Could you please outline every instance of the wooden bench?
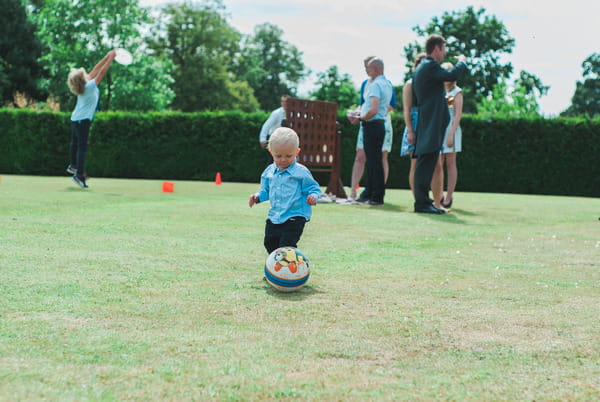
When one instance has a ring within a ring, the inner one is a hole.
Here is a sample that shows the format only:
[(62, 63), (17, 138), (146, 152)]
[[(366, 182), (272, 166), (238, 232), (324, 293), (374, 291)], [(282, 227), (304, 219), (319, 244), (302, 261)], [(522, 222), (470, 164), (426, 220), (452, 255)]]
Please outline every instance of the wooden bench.
[(288, 98), (287, 103), (286, 117), (282, 125), (292, 128), (299, 135), (301, 152), (298, 158), (300, 163), (306, 166), (313, 172), (331, 172), (330, 180), (326, 190), (326, 194), (332, 194), (339, 198), (347, 198), (341, 179), (341, 133), (337, 119), (337, 103), (320, 101), (314, 101), (295, 98)]

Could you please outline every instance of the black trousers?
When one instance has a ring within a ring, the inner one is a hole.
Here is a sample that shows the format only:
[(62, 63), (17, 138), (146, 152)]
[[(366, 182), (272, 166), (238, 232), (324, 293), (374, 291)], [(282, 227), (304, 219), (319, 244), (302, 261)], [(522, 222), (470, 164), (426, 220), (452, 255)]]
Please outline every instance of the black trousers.
[(71, 132), (72, 132), (70, 148), (70, 163), (72, 166), (77, 168), (77, 173), (79, 176), (83, 176), (85, 172), (85, 163), (88, 146), (88, 142), (91, 122), (88, 118), (84, 120), (76, 121), (71, 121)]
[(280, 247), (292, 247), (296, 248), (304, 229), (307, 220), (303, 217), (293, 217), (281, 224), (273, 224), (270, 219), (266, 220), (264, 243), (265, 248), (269, 254)]
[(429, 196), (429, 191), (431, 186), (431, 182), (439, 156), (439, 151), (436, 152), (418, 155), (414, 175), (414, 192), (415, 198), (414, 209), (421, 209), (433, 204), (433, 200)]
[(363, 145), (366, 157), (367, 181), (365, 188), (360, 198), (365, 198), (378, 203), (383, 203), (385, 192), (385, 182), (381, 148), (384, 140), (385, 132), (384, 120), (362, 121), (363, 129)]

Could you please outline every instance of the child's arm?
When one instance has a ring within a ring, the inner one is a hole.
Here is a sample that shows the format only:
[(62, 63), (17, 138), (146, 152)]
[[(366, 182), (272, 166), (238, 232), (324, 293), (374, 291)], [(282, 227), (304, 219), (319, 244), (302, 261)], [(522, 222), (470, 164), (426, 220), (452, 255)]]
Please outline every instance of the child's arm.
[(306, 201), (308, 205), (315, 206), (317, 202), (317, 198), (313, 195), (312, 194), (308, 196)]
[(260, 202), (259, 197), (257, 194), (252, 194), (249, 199), (249, 207), (254, 207), (252, 206)]
[(308, 193), (307, 200), (306, 198), (306, 203), (312, 206), (316, 205), (317, 201), (322, 193), (321, 189), (320, 189), (319, 185), (309, 172), (307, 177), (303, 180), (303, 184), (305, 187), (306, 193)]
[(114, 59), (116, 54), (115, 50), (110, 50), (107, 54), (94, 68), (90, 73), (90, 78), (95, 80), (97, 85), (100, 83), (111, 65)]

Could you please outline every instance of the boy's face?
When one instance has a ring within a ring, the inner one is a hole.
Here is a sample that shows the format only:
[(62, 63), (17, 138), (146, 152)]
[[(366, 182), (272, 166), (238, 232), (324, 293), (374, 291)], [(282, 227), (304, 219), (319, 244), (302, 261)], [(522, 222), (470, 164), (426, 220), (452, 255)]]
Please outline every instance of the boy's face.
[(282, 145), (272, 145), (270, 151), (270, 152), (277, 167), (282, 170), (286, 169), (294, 162), (296, 157), (300, 153), (300, 148), (296, 148), (293, 144), (284, 144)]

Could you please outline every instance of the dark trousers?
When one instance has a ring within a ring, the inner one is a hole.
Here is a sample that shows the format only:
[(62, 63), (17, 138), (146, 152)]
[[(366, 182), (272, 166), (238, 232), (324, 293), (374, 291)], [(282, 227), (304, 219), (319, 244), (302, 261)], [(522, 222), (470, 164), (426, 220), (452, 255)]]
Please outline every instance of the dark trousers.
[(302, 234), (307, 220), (303, 217), (293, 217), (281, 224), (273, 224), (269, 218), (266, 222), (264, 242), (264, 246), (269, 254), (280, 247), (292, 247), (296, 248)]
[(85, 172), (85, 162), (88, 145), (89, 134), (91, 123), (90, 119), (75, 121), (71, 121), (71, 132), (72, 132), (70, 148), (70, 163), (72, 166), (77, 168), (77, 173), (79, 176), (83, 176)]
[(432, 153), (418, 155), (414, 175), (414, 192), (415, 198), (414, 209), (421, 209), (433, 204), (433, 200), (429, 196), (429, 191), (431, 186), (431, 182), (439, 156), (439, 152), (434, 152)]
[(365, 188), (360, 198), (366, 198), (374, 202), (383, 203), (385, 192), (385, 183), (381, 149), (384, 141), (385, 131), (384, 120), (373, 120), (362, 122), (363, 128), (363, 145), (366, 157), (367, 181)]

